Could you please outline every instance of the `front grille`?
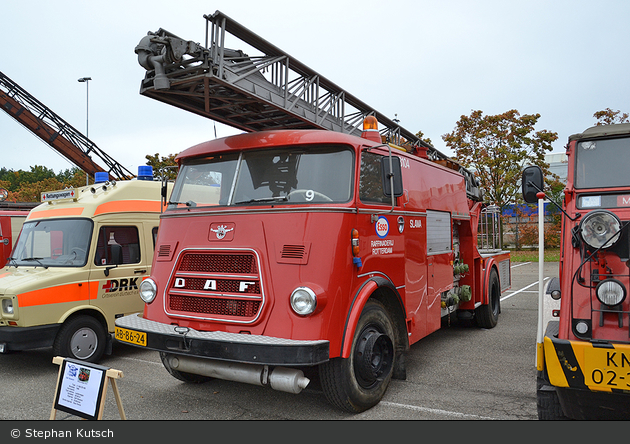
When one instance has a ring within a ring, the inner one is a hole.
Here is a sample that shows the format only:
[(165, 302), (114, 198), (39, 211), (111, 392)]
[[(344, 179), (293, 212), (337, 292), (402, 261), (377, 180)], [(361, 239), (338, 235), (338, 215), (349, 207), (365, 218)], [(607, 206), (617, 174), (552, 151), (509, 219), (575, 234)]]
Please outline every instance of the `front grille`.
[(171, 314), (230, 322), (252, 322), (257, 319), (264, 300), (256, 255), (252, 253), (222, 251), (218, 252), (214, 251), (204, 252), (184, 252), (168, 287), (167, 298), (167, 306)]

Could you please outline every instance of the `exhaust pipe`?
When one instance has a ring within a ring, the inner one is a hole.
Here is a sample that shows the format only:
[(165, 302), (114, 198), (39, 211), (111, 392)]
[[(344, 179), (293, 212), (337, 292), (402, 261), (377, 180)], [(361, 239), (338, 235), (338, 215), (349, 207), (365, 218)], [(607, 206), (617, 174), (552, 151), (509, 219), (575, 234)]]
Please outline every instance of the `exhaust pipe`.
[(262, 386), (269, 386), (275, 390), (298, 394), (309, 384), (310, 380), (306, 378), (301, 370), (278, 367), (270, 368), (266, 365), (247, 364), (228, 362), (177, 355), (169, 355), (167, 359), (168, 365), (175, 370), (219, 379), (245, 383)]

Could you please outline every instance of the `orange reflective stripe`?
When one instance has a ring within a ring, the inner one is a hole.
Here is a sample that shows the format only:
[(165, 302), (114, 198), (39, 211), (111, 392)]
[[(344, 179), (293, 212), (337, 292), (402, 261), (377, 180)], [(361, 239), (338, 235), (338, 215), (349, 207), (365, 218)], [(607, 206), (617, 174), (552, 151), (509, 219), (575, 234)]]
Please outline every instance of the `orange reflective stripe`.
[(90, 295), (88, 289), (88, 284), (79, 285), (75, 283), (59, 286), (46, 288), (23, 293), (18, 295), (18, 302), (20, 307), (25, 307), (43, 305), (56, 303), (84, 301), (89, 300)]
[(56, 209), (33, 211), (30, 212), (27, 218), (27, 220), (42, 218), (46, 218), (66, 216), (80, 216), (85, 208), (82, 207), (76, 207), (78, 208)]
[(121, 201), (115, 201), (103, 203), (96, 208), (94, 216), (106, 213), (131, 212), (155, 212), (159, 213), (161, 208), (161, 203), (158, 201), (134, 200), (125, 200)]

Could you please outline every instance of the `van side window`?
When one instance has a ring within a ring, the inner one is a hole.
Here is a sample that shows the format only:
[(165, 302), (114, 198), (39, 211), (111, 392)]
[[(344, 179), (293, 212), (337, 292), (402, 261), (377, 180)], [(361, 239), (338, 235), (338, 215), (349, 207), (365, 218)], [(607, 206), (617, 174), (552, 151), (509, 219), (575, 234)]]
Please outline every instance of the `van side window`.
[(102, 226), (99, 231), (95, 260), (95, 265), (114, 265), (139, 263), (141, 258), (138, 230), (136, 226)]
[(359, 197), (362, 202), (371, 203), (391, 203), (391, 198), (385, 196), (382, 184), (381, 175), (381, 160), (382, 156), (365, 151), (361, 155), (361, 165), (359, 191)]

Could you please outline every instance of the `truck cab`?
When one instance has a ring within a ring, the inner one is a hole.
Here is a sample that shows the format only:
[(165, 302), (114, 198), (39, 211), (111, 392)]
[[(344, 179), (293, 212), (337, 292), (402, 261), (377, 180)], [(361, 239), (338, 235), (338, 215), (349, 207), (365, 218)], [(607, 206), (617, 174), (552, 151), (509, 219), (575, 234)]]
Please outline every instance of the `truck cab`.
[(121, 181), (99, 181), (92, 186), (42, 193), (42, 203), (30, 211), (7, 263), (0, 272), (0, 353), (52, 346), (54, 354), (97, 363), (104, 353), (110, 353), (115, 318), (143, 310), (144, 305), (137, 292), (140, 283), (150, 272), (161, 209), (161, 183), (145, 173), (136, 179)]
[[(567, 183), (564, 193), (559, 277), (551, 280), (545, 287), (542, 310), (549, 306), (550, 298), (560, 301), (560, 310), (555, 309), (547, 325), (539, 325), (539, 342), (537, 358), (537, 389), (539, 419), (630, 419), (630, 302), (628, 295), (630, 280), (630, 184), (627, 173), (627, 159), (630, 154), (630, 124), (595, 126), (569, 137), (567, 152), (569, 162)], [(537, 172), (529, 174), (525, 171), (523, 177), (523, 191), (527, 202), (542, 190), (542, 176)], [(543, 313), (540, 319), (551, 313)]]

